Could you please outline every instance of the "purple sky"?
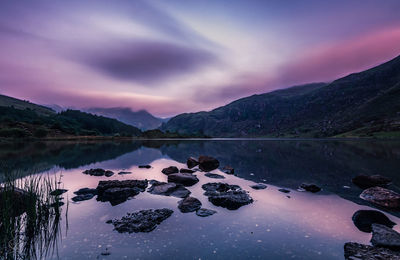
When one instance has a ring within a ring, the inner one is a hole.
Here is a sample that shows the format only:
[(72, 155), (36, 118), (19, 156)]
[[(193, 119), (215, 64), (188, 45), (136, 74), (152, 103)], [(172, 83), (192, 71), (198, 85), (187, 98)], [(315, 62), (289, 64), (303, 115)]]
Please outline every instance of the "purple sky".
[(0, 93), (42, 104), (56, 104), (66, 107), (86, 108), (91, 107), (130, 107), (134, 110), (145, 109), (158, 116), (170, 116), (178, 113), (208, 110), (245, 96), (299, 84), (320, 81), (329, 81), (341, 76), (377, 65), (400, 54), (400, 0), (347, 0), (327, 1), (315, 0), (293, 1), (263, 0), (237, 1), (233, 0), (221, 1), (209, 0), (195, 1), (179, 0), (157, 1), (96, 0), (48, 1), (16, 1), (6, 0), (0, 2)]

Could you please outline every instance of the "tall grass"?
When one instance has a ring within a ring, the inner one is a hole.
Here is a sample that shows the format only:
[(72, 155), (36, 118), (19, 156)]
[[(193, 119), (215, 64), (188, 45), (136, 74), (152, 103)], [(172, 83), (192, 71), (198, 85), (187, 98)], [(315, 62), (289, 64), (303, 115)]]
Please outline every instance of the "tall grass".
[[(0, 184), (0, 259), (14, 260), (21, 259), (42, 259), (52, 255), (57, 254), (57, 244), (60, 239), (62, 209), (60, 203), (62, 197), (50, 195), (51, 191), (57, 189), (59, 185), (56, 177), (48, 175), (35, 175), (19, 178), (14, 172), (13, 174), (7, 174), (4, 182)], [(67, 216), (68, 206), (67, 203), (65, 216)]]

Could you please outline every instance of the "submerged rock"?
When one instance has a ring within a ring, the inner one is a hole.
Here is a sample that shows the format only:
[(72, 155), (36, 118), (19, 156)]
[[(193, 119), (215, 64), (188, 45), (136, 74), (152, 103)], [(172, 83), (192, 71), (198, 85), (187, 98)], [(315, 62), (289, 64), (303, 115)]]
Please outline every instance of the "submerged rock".
[(170, 166), (170, 167), (165, 168), (162, 170), (162, 174), (163, 173), (167, 175), (175, 173), (178, 173), (179, 171), (179, 169), (178, 168), (174, 166)]
[(212, 173), (205, 173), (207, 174), (203, 174), (207, 177), (217, 179), (225, 179), (225, 177), (221, 175)]
[(349, 242), (344, 245), (344, 255), (346, 260), (400, 260), (400, 252), (393, 251), (387, 248), (375, 247), (372, 246), (359, 244), (360, 243)]
[(130, 197), (135, 196), (146, 189), (148, 185), (148, 180), (125, 180), (121, 181), (117, 180), (113, 180), (111, 181), (100, 181), (97, 187), (98, 195), (97, 200), (104, 202), (108, 201), (114, 206), (126, 201)]
[(75, 196), (72, 198), (71, 199), (72, 201), (77, 202), (88, 200), (92, 199), (92, 198), (96, 195), (92, 193), (88, 193), (86, 194), (82, 194)]
[(142, 168), (149, 169), (151, 168), (151, 165), (139, 165), (138, 168)]
[(163, 209), (159, 209), (153, 210), (154, 209), (145, 210), (137, 211), (139, 212), (129, 213), (120, 219), (112, 220), (106, 222), (114, 225), (114, 229), (121, 233), (145, 232), (149, 232), (153, 230), (163, 221), (172, 215), (173, 211), (164, 207)]
[(381, 187), (373, 187), (365, 190), (360, 194), (360, 198), (367, 201), (371, 202), (384, 207), (395, 209), (400, 209), (400, 194), (397, 193), (391, 190), (386, 189)]
[(132, 174), (132, 172), (126, 171), (121, 171), (117, 174), (119, 175), (123, 175)]
[(150, 183), (152, 183), (152, 185), (148, 190), (149, 193), (157, 195), (171, 196), (180, 198), (184, 198), (188, 196), (191, 192), (182, 185), (180, 184), (172, 183), (168, 183), (155, 181)]
[(251, 185), (250, 187), (253, 189), (257, 190), (266, 189), (267, 187), (267, 185), (260, 183), (259, 184)]
[(385, 177), (380, 175), (374, 175), (370, 176), (366, 175), (360, 175), (353, 178), (352, 181), (354, 184), (363, 189), (365, 189), (377, 186), (383, 187), (387, 187), (391, 182), (391, 179)]
[(57, 190), (53, 190), (53, 191), (49, 193), (51, 194), (49, 195), (58, 196), (68, 191), (69, 190), (63, 189), (55, 189)]
[(304, 183), (300, 185), (300, 189), (301, 188), (307, 191), (314, 193), (318, 192), (322, 189), (321, 188), (314, 184), (310, 184)]
[(282, 188), (277, 190), (281, 192), (284, 193), (290, 193), (290, 190)]
[(208, 198), (210, 202), (217, 206), (221, 206), (230, 210), (234, 210), (239, 208), (242, 206), (252, 203), (253, 199), (249, 196), (247, 191), (243, 190), (237, 185), (231, 185), (224, 183), (208, 183), (201, 186), (206, 192), (204, 193)]
[(199, 163), (199, 168), (203, 171), (211, 171), (217, 169), (219, 166), (219, 161), (216, 159), (212, 157), (208, 156), (200, 156), (198, 161)]
[(392, 222), (386, 215), (381, 212), (374, 210), (357, 210), (352, 217), (353, 222), (357, 228), (361, 231), (366, 232), (368, 233), (372, 231), (372, 224), (381, 224), (391, 228), (397, 223)]
[(91, 194), (97, 195), (98, 191), (97, 193), (97, 189), (87, 188), (83, 188), (79, 189), (80, 190), (74, 192), (74, 194), (78, 195)]
[(234, 168), (233, 168), (229, 166), (224, 166), (222, 170), (224, 173), (232, 175), (234, 174)]
[(195, 175), (188, 173), (176, 173), (168, 175), (168, 182), (172, 182), (181, 184), (185, 186), (191, 186), (197, 183), (199, 180), (196, 175)]
[(193, 173), (196, 171), (189, 169), (181, 168), (180, 171), (180, 173)]
[(399, 248), (400, 250), (400, 234), (394, 230), (386, 226), (379, 224), (372, 224), (372, 236), (371, 241), (372, 245), (379, 247), (384, 247), (398, 250)]
[(99, 168), (94, 168), (96, 169), (91, 169), (83, 171), (83, 173), (88, 175), (95, 176), (103, 176), (110, 177), (115, 174), (113, 173), (115, 172), (109, 171), (111, 170), (106, 170)]
[(178, 202), (178, 207), (182, 213), (194, 212), (201, 208), (202, 204), (197, 198), (192, 197), (188, 197)]
[(201, 208), (196, 211), (196, 215), (202, 217), (207, 217), (212, 215), (216, 213), (217, 213), (217, 211), (203, 208)]
[(187, 165), (189, 169), (193, 168), (199, 164), (199, 163), (195, 158), (191, 157), (187, 159)]

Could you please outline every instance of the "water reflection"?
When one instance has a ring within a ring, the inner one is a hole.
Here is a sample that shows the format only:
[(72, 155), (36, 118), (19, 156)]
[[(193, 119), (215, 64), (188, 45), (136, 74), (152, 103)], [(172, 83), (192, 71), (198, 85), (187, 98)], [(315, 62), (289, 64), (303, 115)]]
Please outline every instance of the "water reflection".
[[(63, 259), (97, 258), (107, 247), (112, 254), (107, 259), (146, 259), (158, 257), (162, 258), (197, 259), (235, 259), (252, 258), (285, 259), (293, 257), (304, 259), (343, 259), (343, 243), (350, 241), (368, 243), (371, 234), (360, 232), (350, 220), (355, 211), (369, 208), (366, 204), (358, 205), (354, 203), (364, 203), (357, 198), (361, 190), (351, 184), (351, 178), (358, 174), (380, 174), (392, 178), (394, 182), (392, 189), (396, 189), (400, 181), (395, 172), (400, 166), (400, 143), (376, 141), (259, 141), (240, 140), (224, 141), (154, 141), (87, 143), (56, 143), (26, 144), (7, 148), (0, 153), (0, 160), (8, 162), (15, 169), (29, 171), (29, 169), (44, 170), (62, 174), (62, 185), (69, 190), (66, 196), (73, 197), (73, 191), (86, 187), (95, 188), (99, 180), (150, 179), (166, 181), (167, 177), (160, 172), (162, 168), (173, 165), (184, 168), (187, 157), (205, 154), (218, 158), (222, 166), (231, 165), (239, 176), (227, 175), (218, 170), (212, 172), (226, 176), (223, 182), (237, 184), (249, 191), (255, 202), (233, 212), (213, 205), (203, 195), (202, 184), (221, 180), (207, 178), (203, 173), (196, 173), (201, 181), (189, 189), (192, 195), (200, 200), (205, 208), (216, 210), (218, 214), (202, 219), (194, 214), (181, 214), (177, 208), (178, 198), (158, 196), (144, 192), (121, 204), (113, 207), (108, 203), (99, 202), (94, 199), (78, 203), (72, 203), (69, 208), (69, 235), (63, 235), (59, 255)], [(129, 212), (145, 209), (165, 207), (175, 210), (174, 214), (151, 233), (121, 234), (112, 231), (112, 226), (104, 223), (110, 218), (120, 218)], [(133, 171), (128, 175), (115, 175), (109, 178), (84, 175), (82, 170), (99, 167), (117, 171)], [(309, 181), (316, 183), (323, 187), (324, 192), (316, 194), (297, 192), (298, 184)], [(263, 182), (268, 185), (268, 189), (255, 191), (248, 187), (255, 182)], [(152, 164), (152, 169), (138, 169), (140, 164)], [(386, 213), (393, 222), (400, 223), (399, 219), (392, 214)], [(288, 194), (277, 191), (282, 186), (292, 191)]]

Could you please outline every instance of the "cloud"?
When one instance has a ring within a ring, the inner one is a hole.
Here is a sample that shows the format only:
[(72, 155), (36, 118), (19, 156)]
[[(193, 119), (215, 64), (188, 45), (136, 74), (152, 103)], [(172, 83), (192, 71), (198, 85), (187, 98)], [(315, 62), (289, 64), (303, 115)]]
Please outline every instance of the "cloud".
[(83, 59), (83, 63), (91, 67), (115, 78), (121, 80), (130, 80), (145, 84), (157, 82), (173, 76), (178, 76), (192, 71), (208, 64), (216, 63), (217, 58), (214, 54), (208, 51), (200, 49), (192, 48), (164, 42), (139, 40), (129, 43), (117, 44), (113, 47), (98, 50), (87, 55)]

